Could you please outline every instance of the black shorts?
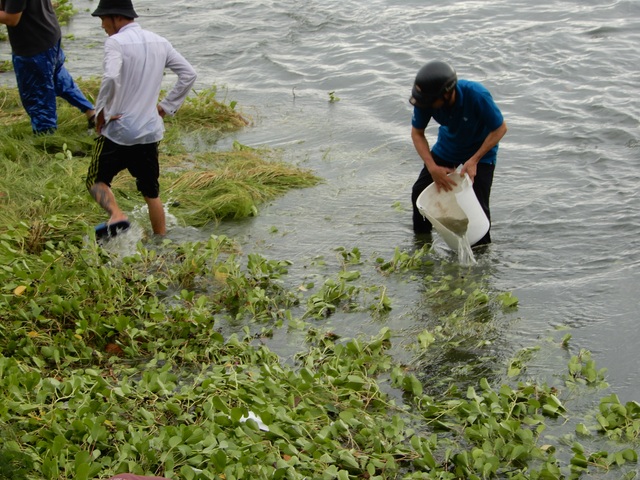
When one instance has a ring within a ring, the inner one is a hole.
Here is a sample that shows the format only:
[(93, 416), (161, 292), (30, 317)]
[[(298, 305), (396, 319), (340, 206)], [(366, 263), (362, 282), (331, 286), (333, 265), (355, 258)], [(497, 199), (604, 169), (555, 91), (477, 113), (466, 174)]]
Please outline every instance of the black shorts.
[(100, 182), (104, 183), (110, 187), (113, 179), (118, 173), (125, 169), (135, 178), (137, 188), (144, 197), (151, 198), (159, 198), (159, 177), (158, 142), (147, 144), (131, 145), (133, 146), (120, 145), (103, 136), (99, 136), (95, 142), (86, 181), (87, 188), (91, 189), (94, 184)]

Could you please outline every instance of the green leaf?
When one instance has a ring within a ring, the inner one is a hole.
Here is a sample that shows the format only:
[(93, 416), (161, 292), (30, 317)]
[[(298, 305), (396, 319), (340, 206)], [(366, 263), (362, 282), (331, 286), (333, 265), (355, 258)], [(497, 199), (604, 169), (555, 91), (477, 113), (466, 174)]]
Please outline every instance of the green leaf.
[(88, 463), (81, 463), (80, 465), (76, 464), (75, 469), (75, 471), (74, 480), (87, 480), (89, 479), (90, 469), (90, 464)]
[(586, 435), (584, 436), (590, 435), (589, 429), (583, 424), (581, 423), (576, 426), (576, 433), (580, 435)]
[(168, 443), (170, 447), (170, 448), (174, 448), (181, 444), (182, 442), (182, 438), (179, 436), (174, 436), (169, 439)]
[(637, 463), (638, 459), (638, 454), (636, 450), (628, 448), (619, 453), (621, 453), (624, 459), (630, 462)]

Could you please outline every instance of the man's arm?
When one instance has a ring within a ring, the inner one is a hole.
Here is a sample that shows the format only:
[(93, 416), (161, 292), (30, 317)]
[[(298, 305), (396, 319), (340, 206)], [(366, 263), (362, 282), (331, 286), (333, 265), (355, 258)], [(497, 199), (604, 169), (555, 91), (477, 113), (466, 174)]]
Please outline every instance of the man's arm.
[(438, 189), (442, 188), (446, 191), (450, 190), (456, 185), (455, 181), (448, 177), (448, 173), (455, 171), (450, 168), (439, 166), (436, 164), (431, 154), (431, 150), (425, 135), (425, 129), (419, 129), (415, 127), (412, 127), (411, 136), (414, 146), (418, 154), (421, 158), (436, 184)]
[(95, 103), (96, 125), (97, 132), (101, 133), (103, 126), (113, 120), (116, 120), (121, 117), (120, 112), (108, 112), (109, 116), (106, 115), (105, 110), (108, 103), (115, 95), (121, 83), (121, 74), (123, 62), (122, 53), (116, 41), (109, 38), (105, 41), (103, 64), (103, 73), (99, 92)]
[(472, 181), (474, 180), (477, 170), (477, 165), (484, 155), (497, 145), (507, 132), (507, 127), (505, 122), (503, 121), (502, 125), (489, 133), (477, 152), (469, 159), (464, 164), (460, 174), (464, 175), (466, 172)]
[(171, 90), (159, 104), (159, 113), (164, 117), (163, 112), (167, 115), (174, 115), (184, 101), (196, 80), (197, 74), (192, 66), (182, 55), (172, 48), (169, 54), (166, 65), (170, 69), (178, 76), (178, 80)]
[(14, 27), (18, 25), (21, 19), (22, 12), (16, 13), (7, 13), (4, 11), (0, 10), (0, 23), (10, 27)]

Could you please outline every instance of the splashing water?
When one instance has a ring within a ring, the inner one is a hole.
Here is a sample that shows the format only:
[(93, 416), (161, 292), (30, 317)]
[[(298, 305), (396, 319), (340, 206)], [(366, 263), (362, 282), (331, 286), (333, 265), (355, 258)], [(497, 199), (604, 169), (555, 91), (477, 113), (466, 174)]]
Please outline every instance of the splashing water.
[(467, 236), (466, 232), (462, 235), (458, 235), (458, 246), (457, 250), (459, 263), (462, 265), (472, 265), (477, 263), (473, 254), (470, 243)]
[(100, 242), (101, 247), (107, 251), (121, 257), (133, 256), (137, 251), (137, 245), (145, 236), (145, 232), (142, 226), (137, 222), (132, 221), (130, 228), (107, 240)]

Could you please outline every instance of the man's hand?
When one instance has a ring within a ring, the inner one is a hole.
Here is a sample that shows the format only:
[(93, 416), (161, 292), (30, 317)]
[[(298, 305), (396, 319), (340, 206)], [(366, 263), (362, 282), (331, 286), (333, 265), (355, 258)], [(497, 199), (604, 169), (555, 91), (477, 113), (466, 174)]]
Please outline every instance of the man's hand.
[(105, 124), (104, 111), (105, 110), (100, 110), (100, 111), (96, 116), (95, 122), (96, 126), (96, 133), (101, 134), (102, 129)]
[[(102, 128), (105, 126), (106, 122), (104, 116), (104, 110), (100, 110), (100, 111), (96, 116), (96, 132), (101, 135)], [(111, 122), (119, 119), (123, 116), (120, 114), (121, 115), (116, 115), (112, 116), (109, 120)]]
[(465, 162), (461, 171), (461, 175), (468, 174), (472, 182), (474, 181), (477, 171), (477, 165), (487, 152), (493, 148), (500, 141), (507, 131), (506, 123), (503, 121), (502, 125), (495, 130), (494, 130), (486, 137), (478, 151), (470, 158)]
[(448, 191), (452, 190), (457, 184), (448, 174), (454, 172), (455, 170), (451, 168), (435, 165), (428, 169), (436, 185), (437, 191), (441, 189)]
[(469, 177), (472, 182), (473, 182), (477, 173), (477, 163), (473, 161), (469, 161), (465, 162), (461, 170), (460, 174), (464, 176), (465, 172)]
[(423, 161), (425, 166), (429, 171), (438, 191), (442, 188), (446, 191), (450, 191), (456, 186), (456, 182), (446, 175), (454, 171), (454, 169), (440, 166), (436, 164), (431, 154), (429, 145), (425, 135), (425, 129), (418, 129), (412, 126), (411, 136), (415, 149)]

